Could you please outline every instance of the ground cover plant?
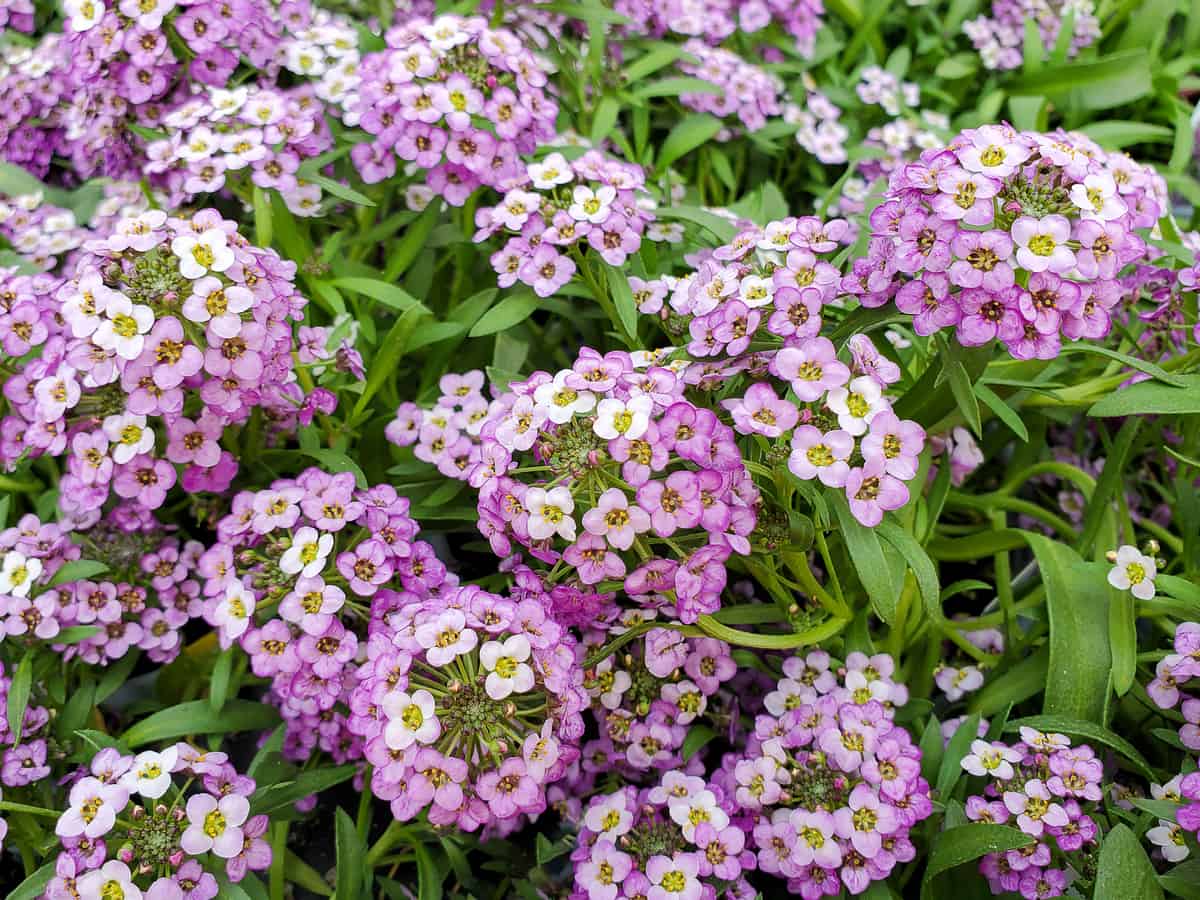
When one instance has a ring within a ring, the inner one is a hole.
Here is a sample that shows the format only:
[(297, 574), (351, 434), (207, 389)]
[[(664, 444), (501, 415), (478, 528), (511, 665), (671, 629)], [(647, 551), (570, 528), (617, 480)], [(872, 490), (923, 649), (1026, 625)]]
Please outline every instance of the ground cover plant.
[(14, 900), (283, 900), (450, 897), (663, 900), (1200, 897), (1200, 111), (1200, 10), (1186, 0), (326, 0), (0, 0), (0, 890)]

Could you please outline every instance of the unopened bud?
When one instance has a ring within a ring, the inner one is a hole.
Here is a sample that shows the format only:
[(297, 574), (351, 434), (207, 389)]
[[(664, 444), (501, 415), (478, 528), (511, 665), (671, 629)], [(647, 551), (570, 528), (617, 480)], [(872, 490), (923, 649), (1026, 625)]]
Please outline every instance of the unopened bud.
[(156, 816), (160, 817), (164, 817), (169, 813), (169, 808), (164, 804), (159, 803), (155, 807), (154, 812)]
[(133, 849), (129, 846), (124, 846), (118, 850), (117, 857), (120, 861), (128, 865), (133, 859)]
[(182, 849), (178, 849), (168, 856), (168, 862), (174, 867), (179, 867), (182, 863), (184, 859), (184, 853)]
[(1106, 552), (1105, 557), (1109, 563), (1115, 563), (1117, 558), (1117, 554), (1115, 550), (1110, 550)]
[(140, 820), (144, 817), (146, 813), (144, 808), (140, 806), (135, 806), (131, 813), (131, 817), (136, 821)]
[(1155, 539), (1149, 539), (1144, 545), (1147, 555), (1155, 556), (1159, 553), (1161, 548), (1159, 542)]
[(515, 704), (510, 701), (504, 705), (504, 712), (505, 716), (511, 718), (515, 716), (517, 709)]

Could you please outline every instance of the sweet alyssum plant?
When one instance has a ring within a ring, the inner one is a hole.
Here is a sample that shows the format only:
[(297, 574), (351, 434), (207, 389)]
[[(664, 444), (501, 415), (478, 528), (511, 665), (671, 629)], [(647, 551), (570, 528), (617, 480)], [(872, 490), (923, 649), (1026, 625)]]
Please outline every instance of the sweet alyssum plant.
[(1195, 897), (1200, 851), (1200, 370), (1193, 106), (1200, 16), (1175, 4), (780, 3), (775, 0), (349, 3), (0, 0), (0, 710), (0, 883), (9, 897), (146, 900), (425, 897), (699, 900), (764, 897)]

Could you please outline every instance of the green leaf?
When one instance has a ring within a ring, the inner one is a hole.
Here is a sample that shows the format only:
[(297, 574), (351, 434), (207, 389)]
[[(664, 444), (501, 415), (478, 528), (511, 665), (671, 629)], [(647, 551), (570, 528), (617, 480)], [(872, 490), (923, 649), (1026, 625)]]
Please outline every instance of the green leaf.
[(468, 337), (479, 337), (510, 329), (527, 318), (537, 309), (537, 297), (530, 291), (520, 291), (505, 298), (481, 316), (468, 333)]
[(140, 658), (140, 651), (134, 651), (128, 653), (114, 664), (108, 667), (96, 688), (95, 704), (101, 704), (125, 683)]
[(946, 370), (951, 390), (957, 405), (967, 423), (977, 436), (982, 436), (982, 427), (978, 401), (971, 378), (961, 360), (947, 360)]
[(285, 854), (284, 877), (289, 881), (312, 893), (328, 897), (334, 892), (315, 869), (288, 849)]
[(989, 679), (982, 690), (971, 697), (968, 708), (970, 712), (976, 712), (983, 716), (991, 716), (1002, 711), (1011, 705), (1026, 701), (1042, 692), (1045, 687), (1049, 664), (1049, 649), (1043, 646), (1031, 655), (1019, 661), (1010, 668)]
[(1028, 431), (1017, 413), (998, 395), (983, 383), (975, 383), (974, 388), (974, 393), (1006, 425), (1024, 442), (1028, 442), (1029, 438)]
[(702, 113), (687, 115), (675, 125), (667, 136), (659, 152), (655, 165), (657, 170), (665, 171), (677, 160), (686, 154), (709, 141), (724, 127), (722, 121), (711, 115)]
[(30, 648), (22, 657), (12, 677), (7, 698), (7, 724), (12, 737), (11, 743), (15, 746), (20, 743), (23, 721), (27, 708), (32, 686), (34, 650)]
[(346, 453), (328, 448), (317, 448), (309, 449), (297, 448), (294, 452), (302, 453), (319, 461), (323, 467), (334, 473), (349, 472), (354, 473), (357, 487), (365, 490), (369, 485), (367, 478), (360, 467)]
[(921, 761), (921, 775), (931, 784), (935, 781), (940, 768), (944, 752), (944, 748), (941, 730), (941, 724), (935, 715), (930, 715), (920, 739)]
[(893, 521), (886, 519), (874, 530), (903, 557), (915, 576), (925, 607), (926, 613), (933, 622), (940, 622), (943, 617), (939, 580), (936, 567), (923, 548), (914, 537)]
[(1183, 383), (1180, 387), (1151, 381), (1141, 381), (1111, 394), (1094, 404), (1087, 412), (1094, 417), (1108, 417), (1157, 414), (1166, 415), (1200, 415), (1200, 375), (1173, 376)]
[(95, 695), (95, 684), (90, 681), (85, 681), (71, 694), (54, 724), (55, 730), (60, 739), (65, 739), (86, 724), (93, 707)]
[(304, 180), (308, 181), (319, 186), (325, 191), (338, 198), (365, 207), (376, 207), (375, 202), (365, 195), (335, 180), (316, 173), (311, 173), (304, 176)]
[(1190, 859), (1164, 873), (1158, 877), (1159, 884), (1170, 893), (1185, 900), (1200, 900), (1200, 860)]
[(398, 286), (377, 279), (361, 277), (344, 277), (335, 279), (331, 282), (334, 286), (355, 292), (368, 297), (400, 312), (404, 312), (415, 306), (427, 312), (428, 308), (406, 291)]
[(636, 345), (638, 332), (638, 311), (627, 276), (616, 268), (610, 267), (604, 267), (610, 293), (623, 331), (629, 338), (632, 345)]
[(52, 640), (53, 644), (73, 645), (87, 640), (103, 632), (101, 627), (89, 625), (78, 625), (65, 627), (58, 632)]
[(443, 896), (443, 883), (447, 874), (445, 870), (440, 871), (428, 847), (422, 843), (414, 843), (413, 848), (416, 857), (418, 877), (418, 900), (440, 900)]
[(336, 876), (335, 897), (339, 900), (356, 900), (361, 896), (366, 850), (358, 833), (354, 822), (344, 809), (337, 807), (335, 815)]
[(696, 224), (704, 228), (714, 235), (721, 244), (729, 243), (737, 233), (737, 228), (731, 221), (699, 207), (680, 205), (678, 206), (662, 207), (655, 210), (656, 215), (662, 219), (679, 219)]
[(967, 77), (978, 71), (979, 61), (978, 53), (962, 52), (943, 59), (936, 67), (935, 74), (940, 78), (948, 80), (955, 80)]
[(91, 578), (109, 571), (109, 567), (103, 563), (93, 560), (80, 559), (67, 562), (60, 567), (46, 585), (47, 588)]
[(699, 750), (718, 736), (717, 732), (706, 725), (696, 723), (692, 724), (684, 740), (681, 750), (682, 757), (685, 763), (692, 758)]
[(621, 76), (626, 84), (632, 84), (685, 56), (692, 58), (681, 47), (672, 44), (660, 43), (648, 52), (634, 60), (621, 71)]
[(1178, 387), (1186, 387), (1189, 383), (1185, 376), (1179, 376), (1168, 373), (1158, 366), (1127, 354), (1112, 350), (1102, 345), (1085, 342), (1064, 345), (1061, 352), (1067, 354), (1082, 353), (1102, 356), (1122, 363), (1152, 377), (1158, 381)]
[(922, 899), (931, 897), (931, 882), (942, 873), (991, 853), (997, 853), (1021, 848), (1034, 842), (1034, 838), (1014, 828), (1005, 825), (977, 823), (951, 828), (934, 836), (922, 886)]
[(701, 632), (736, 646), (775, 650), (787, 650), (817, 644), (839, 633), (847, 623), (839, 619), (831, 619), (813, 628), (789, 634), (766, 634), (744, 631), (728, 627), (709, 615), (701, 615), (696, 623)]
[(56, 874), (56, 862), (52, 860), (35, 871), (7, 894), (6, 900), (34, 900), (42, 895), (46, 887)]
[(968, 716), (959, 726), (947, 744), (937, 778), (936, 787), (939, 797), (944, 799), (948, 797), (965, 771), (961, 768), (961, 761), (968, 753), (972, 742), (977, 739), (980, 720), (979, 714), (975, 713)]
[(356, 767), (352, 764), (345, 765), (312, 769), (297, 774), (294, 779), (280, 781), (258, 788), (250, 798), (251, 810), (254, 814), (271, 814), (289, 807), (298, 801), (344, 782), (355, 775)]
[(1112, 657), (1112, 679), (1113, 689), (1121, 697), (1129, 691), (1136, 675), (1137, 653), (1136, 620), (1135, 608), (1132, 595), (1126, 591), (1110, 590), (1109, 619), (1108, 623), (1110, 652)]
[(1173, 138), (1172, 129), (1165, 126), (1132, 120), (1106, 120), (1085, 125), (1078, 130), (1106, 148), (1119, 150), (1134, 144), (1145, 143), (1170, 143)]
[(254, 185), (252, 195), (255, 235), (255, 243), (260, 247), (269, 247), (273, 237), (273, 230), (270, 200), (265, 191), (259, 185)]
[(873, 530), (863, 526), (854, 517), (842, 492), (831, 492), (829, 501), (837, 519), (848, 553), (875, 612), (887, 624), (893, 623), (896, 614), (899, 595), (899, 585), (894, 584), (889, 577), (889, 569), (878, 537)]
[(1106, 720), (1111, 662), (1107, 625), (1109, 593), (1104, 574), (1096, 564), (1085, 564), (1072, 549), (1039, 534), (1026, 531), (1026, 538), (1037, 559), (1046, 593), (1046, 603), (1050, 629), (1050, 654), (1044, 705), (1044, 713), (1103, 724)]
[[(1105, 517), (1111, 517), (1112, 499), (1119, 489), (1123, 489), (1123, 481), (1127, 473), (1127, 463), (1132, 449), (1132, 445), (1142, 422), (1139, 417), (1128, 417), (1122, 425), (1106, 458), (1104, 467), (1089, 498), (1077, 546), (1081, 554), (1087, 554), (1095, 541)], [(1114, 544), (1116, 535), (1110, 534)]]
[(1108, 729), (1093, 722), (1056, 715), (1046, 714), (1027, 717), (1009, 722), (1005, 731), (1017, 732), (1022, 725), (1046, 732), (1056, 732), (1104, 745), (1114, 750), (1126, 759), (1148, 780), (1153, 780), (1155, 776), (1146, 760), (1131, 743)]
[(1101, 845), (1092, 900), (1129, 900), (1134, 897), (1140, 900), (1163, 900), (1163, 891), (1157, 880), (1154, 867), (1134, 833), (1125, 824), (1117, 824), (1107, 835)]
[(206, 699), (186, 702), (153, 714), (131, 726), (122, 736), (122, 741), (131, 748), (192, 735), (206, 735), (245, 731), (258, 731), (272, 728), (279, 723), (279, 713), (272, 706), (251, 701), (234, 699), (229, 701), (219, 713), (214, 712)]
[(396, 373), (397, 368), (406, 351), (410, 336), (415, 329), (418, 321), (426, 315), (424, 309), (414, 305), (395, 321), (379, 345), (379, 350), (371, 361), (363, 391), (356, 402), (351, 415), (356, 422), (374, 396)]
[(388, 261), (384, 273), (385, 280), (394, 280), (408, 270), (425, 248), (430, 234), (440, 217), (440, 203), (435, 201), (430, 203), (406, 229), (403, 237), (397, 244), (389, 245)]
[(671, 77), (647, 83), (636, 89), (632, 92), (632, 96), (639, 100), (696, 93), (718, 94), (723, 92), (723, 87), (699, 78), (689, 77)]
[(211, 676), (209, 697), (210, 707), (214, 713), (219, 713), (224, 705), (228, 695), (234, 657), (234, 649), (231, 647), (224, 650), (219, 654)]
[(1071, 103), (1083, 109), (1104, 109), (1125, 105), (1153, 91), (1153, 83), (1148, 55), (1143, 49), (1113, 54), (1093, 61), (1071, 61), (1062, 65), (1046, 67), (1021, 75), (1008, 84), (1009, 93), (1020, 95), (1039, 95), (1069, 99)]
[(597, 106), (593, 115), (590, 137), (593, 144), (598, 145), (604, 141), (615, 127), (620, 110), (620, 102), (614, 97), (610, 95), (602, 98)]

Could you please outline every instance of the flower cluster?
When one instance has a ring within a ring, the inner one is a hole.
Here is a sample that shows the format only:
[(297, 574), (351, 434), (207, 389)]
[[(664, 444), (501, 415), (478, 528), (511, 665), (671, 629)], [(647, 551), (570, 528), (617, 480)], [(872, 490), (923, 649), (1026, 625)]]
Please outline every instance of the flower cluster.
[(504, 597), (472, 587), (449, 587), (436, 597), (407, 592), (382, 592), (373, 614), (367, 657), (349, 700), (351, 730), (362, 738), (365, 758), (372, 764), (371, 792), (390, 804), (393, 817), (404, 822), (426, 811), (430, 822), (472, 831), (489, 824), (510, 827), (522, 816), (536, 817), (547, 808), (546, 786), (559, 779), (577, 757), (587, 699), (571, 633), (548, 617), (545, 601), (536, 596)]
[(905, 729), (894, 722), (895, 708), (907, 703), (907, 688), (893, 681), (894, 661), (887, 655), (849, 654), (844, 666), (834, 668), (828, 654), (819, 650), (785, 660), (782, 677), (765, 699), (766, 713), (757, 716), (745, 750), (725, 757), (720, 776), (739, 808), (752, 818), (747, 828), (760, 871), (787, 879), (788, 891), (807, 897), (836, 895), (844, 888), (856, 895), (916, 855), (909, 830), (932, 813), (929, 785), (920, 776), (920, 752)]
[(470, 484), (479, 489), (479, 526), (498, 556), (509, 556), (515, 543), (552, 570), (550, 580), (561, 585), (574, 578), (585, 586), (623, 584), (630, 596), (663, 595), (671, 612), (686, 623), (719, 609), (729, 555), (750, 553), (748, 537), (755, 527), (758, 493), (744, 465), (732, 431), (711, 412), (683, 399), (683, 384), (670, 369), (651, 365), (651, 355), (616, 352), (603, 355), (584, 347), (574, 365), (553, 375), (539, 371), (501, 398), (481, 431), (480, 459), (468, 475)]
[(87, 230), (79, 226), (72, 212), (44, 201), (40, 192), (7, 198), (0, 194), (0, 239), (4, 239), (10, 247), (39, 270), (50, 270), (55, 268), (63, 256), (80, 247), (89, 236)]
[(755, 34), (774, 24), (788, 34), (796, 53), (805, 58), (812, 56), (816, 36), (824, 9), (822, 0), (615, 0), (614, 9), (630, 21), (632, 30), (660, 38), (670, 33), (700, 38), (708, 44), (718, 45), (735, 33)]
[(312, 467), (292, 479), (278, 479), (266, 490), (241, 492), (233, 497), (230, 513), (217, 524), (218, 541), (199, 559), (198, 569), (203, 579), (203, 616), (216, 628), (223, 647), (237, 642), (248, 655), (254, 674), (271, 680), (272, 692), (288, 726), (283, 750), (293, 758), (305, 760), (317, 744), (342, 756), (345, 716), (334, 708), (346, 704), (351, 672), (366, 630), (358, 626), (368, 621), (378, 594), (392, 586), (420, 592), (442, 584), (446, 572), (428, 544), (415, 540), (419, 525), (408, 515), (409, 503), (387, 484), (359, 490), (351, 473), (330, 474)]
[(1057, 0), (1051, 3), (1044, 0), (993, 0), (990, 15), (981, 15), (963, 24), (963, 31), (971, 40), (985, 68), (996, 70), (1008, 70), (1020, 67), (1024, 59), (1026, 24), (1031, 22), (1036, 26), (1042, 47), (1048, 51), (1057, 46), (1064, 21), (1069, 14), (1072, 23), (1068, 56), (1073, 57), (1100, 38), (1101, 30), (1094, 0)]
[(794, 103), (786, 104), (783, 111), (784, 121), (797, 126), (795, 138), (797, 143), (820, 162), (826, 165), (837, 165), (846, 162), (848, 155), (846, 143), (850, 131), (839, 121), (843, 111), (823, 93), (816, 89), (815, 83), (805, 81), (806, 95), (804, 106)]
[[(1166, 709), (1178, 708), (1185, 722), (1179, 728), (1179, 740), (1192, 753), (1200, 754), (1200, 697), (1189, 696), (1184, 690), (1190, 686), (1200, 687), (1200, 623), (1185, 622), (1178, 625), (1175, 631), (1173, 651), (1157, 662), (1155, 677), (1146, 687), (1147, 693), (1159, 708)], [(1153, 591), (1154, 560), (1139, 555), (1140, 560), (1131, 560), (1128, 555), (1124, 564), (1118, 557), (1118, 568), (1113, 571), (1118, 576), (1122, 571), (1133, 586), (1135, 596), (1139, 596), (1138, 587), (1149, 582), (1152, 597)], [(1141, 566), (1144, 580), (1147, 575), (1151, 581), (1140, 580), (1135, 584), (1136, 571), (1130, 572), (1130, 566)], [(1135, 548), (1122, 548), (1122, 553)], [(1197, 680), (1195, 685), (1188, 685), (1193, 679)]]
[(211, 900), (219, 890), (214, 871), (221, 871), (231, 882), (239, 882), (250, 872), (268, 869), (273, 854), (265, 835), (269, 824), (266, 815), (251, 815), (250, 798), (256, 787), (255, 780), (238, 772), (223, 752), (205, 751), (184, 742), (165, 749), (126, 755), (113, 748), (99, 751), (71, 787), (68, 806), (54, 827), (62, 845), (46, 897), (87, 897), (166, 900)]
[(648, 231), (653, 222), (653, 201), (645, 190), (645, 173), (639, 166), (614, 159), (598, 151), (590, 151), (570, 162), (561, 153), (553, 152), (540, 161), (523, 165), (498, 204), (477, 209), (475, 241), (480, 243), (500, 231), (510, 235), (502, 248), (490, 256), (500, 287), (508, 287), (519, 281), (543, 298), (556, 292), (574, 276), (583, 246), (590, 246), (609, 266), (620, 266), (640, 248), (643, 236), (664, 240), (666, 235)]
[(405, 402), (397, 409), (395, 419), (388, 424), (384, 434), (390, 442), (401, 447), (413, 446), (416, 458), (436, 467), (443, 476), (466, 481), (473, 463), (478, 461), (479, 435), (489, 411), (489, 403), (482, 393), (485, 377), (481, 370), (472, 370), (461, 374), (451, 373), (442, 376), (439, 382), (440, 395), (432, 407), (424, 408), (412, 402)]
[(364, 56), (359, 66), (358, 104), (352, 108), (357, 124), (375, 139), (356, 146), (351, 154), (361, 177), (370, 184), (393, 176), (397, 156), (426, 172), (427, 185), (452, 205), (461, 206), (478, 185), (503, 188), (522, 175), (521, 154), (528, 154), (555, 135), (556, 105), (545, 90), (549, 68), (509, 30), (489, 28), (484, 19), (446, 15), (431, 21), (414, 18), (387, 31), (388, 50)]
[(1147, 830), (1146, 838), (1157, 847), (1163, 859), (1170, 863), (1180, 862), (1190, 855), (1186, 834), (1191, 833), (1194, 837), (1200, 833), (1200, 772), (1192, 772), (1185, 775), (1177, 775), (1163, 785), (1151, 784), (1151, 796), (1153, 800), (1180, 804), (1172, 820), (1160, 819), (1157, 825)]
[[(919, 424), (897, 418), (884, 391), (900, 378), (899, 366), (880, 354), (865, 334), (855, 335), (850, 342), (850, 365), (840, 361), (833, 342), (820, 334), (824, 307), (835, 304), (846, 281), (826, 258), (847, 235), (847, 222), (804, 217), (743, 229), (730, 244), (717, 249), (690, 275), (670, 282), (630, 279), (641, 312), (665, 317), (668, 330), (686, 333), (691, 338), (684, 348), (693, 361), (681, 371), (682, 381), (706, 391), (720, 388), (735, 431), (772, 440), (790, 439), (789, 470), (801, 480), (819, 479), (824, 486), (844, 490), (855, 517), (868, 526), (878, 525), (886, 511), (902, 508), (910, 498), (905, 482), (915, 477), (925, 436)], [(745, 375), (752, 382), (747, 388), (729, 380)], [(779, 349), (753, 349), (769, 341)], [(768, 376), (779, 380), (782, 390), (772, 385)]]
[(255, 248), (213, 210), (205, 210), (186, 220), (153, 210), (121, 222), (107, 239), (90, 242), (73, 276), (52, 295), (34, 290), (6, 295), (8, 331), (3, 350), (14, 359), (39, 346), (41, 354), (22, 364), (4, 386), (9, 412), (1, 424), (0, 457), (11, 466), (25, 454), (67, 456), (66, 473), (60, 482), (60, 507), (77, 518), (96, 517), (111, 492), (151, 509), (159, 508), (177, 479), (176, 465), (184, 466), (183, 485), (188, 491), (225, 489), (236, 471), (236, 461), (218, 444), (226, 426), (246, 421), (253, 407), (263, 405), (299, 406), (290, 389), (292, 336), (289, 320), (301, 317), (305, 303), (294, 287), (295, 264), (281, 260), (274, 251)]
[[(713, 719), (710, 704), (738, 671), (727, 644), (711, 638), (687, 638), (674, 630), (653, 628), (615, 654), (606, 657), (585, 672), (585, 686), (592, 699), (592, 709), (602, 735), (583, 746), (583, 768), (605, 773), (615, 767), (634, 776), (640, 772), (671, 769), (683, 765), (682, 746), (691, 725)], [(632, 626), (635, 620), (653, 621), (654, 611), (637, 610), (622, 617), (622, 626), (614, 627), (610, 634)], [(606, 633), (592, 631), (583, 645), (602, 642)]]
[[(197, 541), (181, 541), (156, 521), (152, 514), (139, 506), (118, 506), (93, 527), (73, 533), (56, 523), (44, 523), (30, 514), (0, 535), (0, 640), (47, 643), (68, 660), (76, 657), (91, 665), (109, 665), (137, 647), (156, 663), (170, 663), (180, 652), (182, 627), (200, 614), (200, 583), (192, 574), (203, 547)], [(101, 564), (106, 570), (79, 580), (63, 581), (58, 571), (65, 565), (82, 558)], [(62, 630), (70, 628), (68, 641)]]
[[(753, 132), (762, 128), (769, 118), (783, 115), (781, 96), (785, 89), (780, 79), (725, 49), (710, 47), (698, 38), (685, 42), (684, 49), (694, 62), (686, 57), (678, 63), (679, 70), (689, 76), (703, 80), (719, 88), (718, 93), (698, 92), (681, 94), (679, 100), (684, 107), (725, 119), (735, 119), (745, 131)], [(728, 128), (717, 134), (717, 140), (732, 138), (737, 128)]]
[(277, 190), (291, 211), (304, 217), (318, 214), (322, 189), (297, 173), (301, 163), (326, 151), (333, 145), (322, 105), (307, 87), (288, 90), (244, 86), (229, 89), (209, 87), (164, 114), (160, 123), (171, 136), (147, 145), (147, 169), (169, 193), (173, 206), (189, 202), (199, 195), (220, 192), (242, 172), (259, 188)]
[(623, 787), (614, 792), (593, 797), (586, 808), (572, 857), (577, 895), (592, 900), (648, 897), (657, 900), (695, 900), (707, 896), (753, 896), (755, 892), (742, 875), (755, 868), (754, 854), (746, 848), (746, 833), (734, 820), (738, 812), (732, 797), (719, 785), (677, 769), (668, 772), (650, 788)]
[(994, 895), (1017, 891), (1028, 900), (1040, 900), (1065, 894), (1072, 871), (1083, 868), (1083, 858), (1098, 848), (1098, 826), (1089, 813), (1102, 798), (1103, 763), (1088, 745), (1071, 746), (1070, 739), (1061, 734), (1041, 732), (1022, 725), (1019, 742), (1012, 745), (997, 741), (975, 740), (960, 764), (969, 774), (988, 779), (982, 794), (968, 796), (965, 813), (970, 821), (1013, 825), (1037, 840), (1020, 849), (984, 855), (979, 865)]
[(70, 92), (67, 80), (63, 75), (65, 42), (62, 34), (48, 34), (32, 47), (16, 42), (6, 42), (0, 49), (0, 94), (6, 101), (0, 108), (0, 159), (23, 168), (39, 178), (46, 175), (56, 153), (67, 152), (68, 138), (56, 110)]
[(1110, 310), (1124, 295), (1117, 277), (1123, 267), (1144, 257), (1148, 249), (1135, 230), (1155, 225), (1166, 193), (1160, 177), (1122, 157), (1110, 156), (1084, 137), (1065, 133), (1043, 134), (990, 125), (960, 133), (946, 149), (925, 150), (918, 161), (894, 172), (884, 202), (871, 213), (872, 239), (868, 255), (855, 261), (842, 289), (857, 295), (864, 306), (877, 307), (892, 301), (899, 310), (913, 317), (913, 327), (921, 336), (952, 327), (960, 344), (977, 347), (998, 338), (1016, 359), (1054, 358), (1063, 339), (1104, 338), (1111, 326)]
[(315, 97), (325, 102), (329, 111), (337, 113), (347, 125), (357, 125), (357, 116), (350, 111), (358, 107), (359, 66), (361, 61), (358, 31), (352, 22), (341, 16), (305, 3), (290, 4), (284, 18), (285, 34), (280, 48), (283, 68), (294, 74), (312, 80)]
[(901, 82), (895, 74), (879, 66), (867, 66), (860, 72), (860, 80), (856, 87), (856, 92), (862, 102), (871, 105), (879, 105), (885, 112), (894, 117), (899, 115), (903, 107), (916, 108), (920, 102), (920, 86), (912, 82)]

